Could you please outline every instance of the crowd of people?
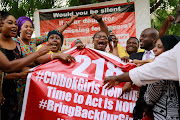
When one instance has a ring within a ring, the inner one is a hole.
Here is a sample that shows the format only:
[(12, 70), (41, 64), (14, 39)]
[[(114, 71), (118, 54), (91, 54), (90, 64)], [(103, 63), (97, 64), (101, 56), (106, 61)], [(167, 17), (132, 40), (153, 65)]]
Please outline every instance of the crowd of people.
[[(96, 14), (89, 16), (97, 21), (101, 29), (101, 30), (95, 33), (93, 37), (93, 44), (94, 49), (106, 52), (107, 44), (110, 49), (109, 53), (120, 57), (123, 62), (131, 62), (139, 66), (128, 72), (118, 76), (110, 76), (105, 78), (104, 85), (109, 89), (122, 82), (126, 82), (122, 89), (122, 94), (131, 90), (131, 85), (134, 84), (140, 87), (139, 94), (133, 112), (133, 118), (136, 120), (140, 119), (147, 120), (178, 120), (179, 118), (179, 82), (177, 62), (176, 57), (178, 60), (177, 54), (173, 51), (177, 51), (180, 39), (177, 35), (165, 35), (168, 28), (175, 20), (173, 16), (168, 16), (166, 20), (159, 31), (153, 28), (147, 28), (141, 32), (139, 40), (133, 36), (128, 39), (126, 43), (126, 50), (118, 43), (118, 39), (112, 31), (109, 35), (108, 28), (102, 19), (102, 17)], [(26, 78), (31, 68), (41, 64), (43, 64), (55, 59), (59, 59), (65, 63), (69, 63), (76, 60), (75, 58), (69, 54), (63, 53), (61, 49), (64, 39), (62, 32), (71, 25), (78, 16), (72, 15), (68, 22), (55, 30), (50, 31), (47, 35), (35, 38), (31, 38), (33, 33), (34, 24), (30, 18), (24, 16), (20, 17), (16, 20), (13, 15), (2, 11), (0, 13), (0, 56), (1, 83), (0, 87), (1, 93), (1, 116), (2, 120), (16, 120), (20, 119), (21, 110), (26, 83)], [(85, 46), (80, 39), (72, 41), (71, 48), (76, 47), (80, 50), (86, 47)], [(177, 14), (176, 22), (180, 22), (180, 14), (178, 11)], [(112, 41), (108, 40), (111, 35)], [(139, 45), (141, 49), (139, 51)], [(170, 59), (172, 63), (169, 63)]]

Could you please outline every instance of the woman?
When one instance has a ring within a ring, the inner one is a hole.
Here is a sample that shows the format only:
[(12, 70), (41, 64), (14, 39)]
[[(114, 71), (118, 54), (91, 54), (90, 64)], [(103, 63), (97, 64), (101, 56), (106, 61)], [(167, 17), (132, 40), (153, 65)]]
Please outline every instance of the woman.
[[(1, 28), (0, 41), (1, 51), (5, 54), (9, 61), (16, 60), (14, 59), (18, 59), (22, 56), (21, 55), (19, 47), (19, 44), (14, 41), (13, 41), (12, 37), (15, 37), (17, 32), (17, 26), (16, 19), (11, 15), (7, 13), (4, 13), (2, 16), (3, 20), (3, 24)], [(15, 80), (8, 80), (10, 81), (5, 80), (4, 82), (3, 80), (2, 91), (4, 98), (5, 96), (5, 101), (3, 106), (1, 107), (2, 117), (3, 120), (7, 120), (11, 119), (15, 120), (18, 119), (17, 108), (17, 102), (16, 86), (17, 84)]]
[[(144, 95), (145, 102), (149, 105), (153, 107), (153, 110), (154, 120), (179, 120), (179, 112), (178, 114), (179, 106), (178, 94), (179, 90), (179, 83), (177, 82), (172, 81), (168, 80), (162, 80), (155, 83), (147, 85), (147, 89)], [(171, 49), (179, 42), (180, 38), (174, 35), (168, 35), (160, 38), (156, 43), (156, 45), (153, 51), (156, 57), (162, 53)]]
[[(47, 41), (47, 36), (43, 36), (34, 38), (31, 38), (31, 37), (33, 33), (33, 23), (31, 19), (27, 17), (23, 16), (23, 17), (18, 18), (17, 22), (18, 28), (18, 34), (19, 38), (17, 39), (13, 39), (16, 41), (21, 44), (20, 45), (22, 50), (22, 56), (24, 57), (36, 51), (36, 45), (40, 44)], [(64, 25), (61, 27), (57, 28), (58, 31), (62, 33), (65, 29), (71, 25), (78, 16), (74, 15), (72, 15), (72, 16), (69, 22), (68, 22)]]

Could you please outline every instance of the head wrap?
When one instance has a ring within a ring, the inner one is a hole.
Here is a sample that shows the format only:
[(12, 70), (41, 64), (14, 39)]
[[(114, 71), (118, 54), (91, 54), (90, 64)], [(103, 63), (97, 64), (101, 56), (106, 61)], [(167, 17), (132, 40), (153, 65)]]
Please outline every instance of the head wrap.
[(180, 37), (179, 37), (175, 35), (166, 35), (162, 37), (160, 37), (160, 38), (165, 49), (165, 51), (172, 49), (180, 40)]
[(56, 34), (56, 35), (60, 36), (61, 40), (61, 45), (63, 45), (63, 40), (64, 36), (57, 30), (52, 30), (51, 32), (50, 30), (47, 36), (47, 39), (49, 39), (49, 38), (52, 34)]
[(21, 28), (24, 23), (24, 22), (29, 21), (33, 24), (31, 25), (34, 26), (32, 20), (29, 18), (25, 16), (21, 16), (23, 17), (19, 17), (17, 21), (18, 30), (17, 35), (20, 36), (20, 32)]

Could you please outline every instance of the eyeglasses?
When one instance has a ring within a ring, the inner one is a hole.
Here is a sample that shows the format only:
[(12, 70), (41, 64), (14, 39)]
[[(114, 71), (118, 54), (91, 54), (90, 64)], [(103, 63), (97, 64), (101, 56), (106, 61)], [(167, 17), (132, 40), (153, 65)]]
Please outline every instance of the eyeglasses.
[(98, 35), (93, 38), (98, 38), (98, 39), (102, 38), (107, 40), (108, 39), (107, 36), (102, 36)]

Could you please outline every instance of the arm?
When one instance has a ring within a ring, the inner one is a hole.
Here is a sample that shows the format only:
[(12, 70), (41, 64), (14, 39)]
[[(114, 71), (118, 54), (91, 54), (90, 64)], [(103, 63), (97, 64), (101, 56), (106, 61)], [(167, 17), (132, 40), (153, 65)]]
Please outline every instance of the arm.
[(168, 17), (163, 24), (159, 31), (159, 37), (161, 37), (165, 35), (167, 31), (171, 24), (175, 19), (172, 15), (169, 15)]
[(179, 80), (178, 73), (176, 57), (176, 50), (180, 45), (180, 43), (178, 43), (174, 48), (168, 51), (163, 53), (157, 57), (156, 58), (153, 62), (145, 64), (145, 65), (138, 67), (135, 68), (131, 70), (127, 73), (122, 74), (117, 76), (110, 76), (105, 78), (104, 81), (104, 85), (107, 84), (106, 88), (110, 88), (115, 86), (122, 82), (132, 82), (136, 84), (137, 86), (141, 86), (143, 85), (152, 83), (164, 79), (177, 81)]
[(66, 63), (70, 62), (75, 61), (75, 58), (72, 56), (68, 54), (64, 53), (53, 53), (49, 54), (46, 54), (37, 58), (35, 61), (36, 63), (41, 64), (48, 62), (54, 59), (59, 59), (64, 62), (68, 62)]
[(94, 13), (95, 14), (93, 14), (89, 17), (96, 19), (97, 20), (102, 31), (104, 31), (107, 35), (108, 36), (109, 35), (108, 31), (108, 27), (107, 26), (102, 19), (102, 17)]
[(13, 72), (18, 71), (25, 67), (26, 66), (30, 63), (31, 63), (37, 58), (42, 55), (47, 54), (45, 53), (49, 52), (50, 48), (50, 44), (46, 44), (48, 45), (45, 45), (38, 51), (31, 54), (26, 57), (20, 59), (12, 60), (14, 61), (9, 61), (7, 57), (0, 51), (0, 69), (5, 72)]
[(158, 102), (156, 101), (160, 99), (163, 93), (163, 89), (165, 82), (166, 81), (162, 80), (157, 82), (156, 82), (148, 85), (147, 89), (144, 95), (144, 99), (147, 104), (150, 105), (154, 105), (154, 103)]
[(62, 26), (56, 29), (58, 30), (58, 31), (62, 33), (62, 32), (74, 22), (74, 20), (78, 18), (78, 16), (76, 15), (72, 15), (71, 18), (67, 23), (68, 24), (65, 24)]
[[(71, 18), (67, 23), (68, 24), (65, 24), (62, 26), (56, 29), (58, 30), (58, 31), (62, 33), (62, 32), (74, 22), (74, 20), (78, 18), (78, 16), (76, 15), (72, 15)], [(36, 45), (42, 44), (41, 43), (49, 41), (47, 39), (47, 35), (43, 35), (45, 36), (35, 37), (37, 38), (32, 38), (31, 41), (33, 41), (37, 44)]]
[(31, 68), (27, 67), (26, 67), (24, 68), (23, 69), (20, 73), (11, 73), (7, 74), (4, 78), (4, 80), (13, 80), (26, 79), (28, 74), (28, 73), (32, 72), (28, 70)]

